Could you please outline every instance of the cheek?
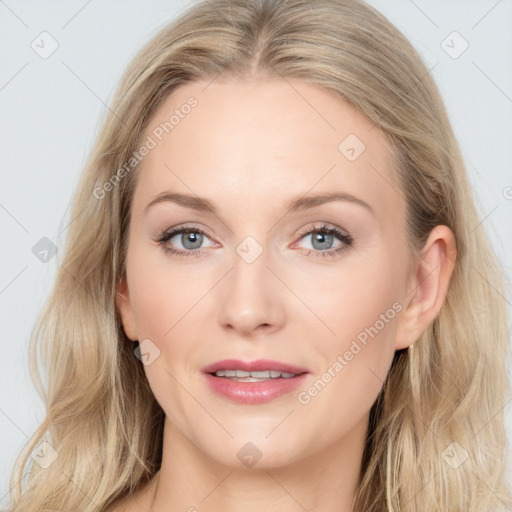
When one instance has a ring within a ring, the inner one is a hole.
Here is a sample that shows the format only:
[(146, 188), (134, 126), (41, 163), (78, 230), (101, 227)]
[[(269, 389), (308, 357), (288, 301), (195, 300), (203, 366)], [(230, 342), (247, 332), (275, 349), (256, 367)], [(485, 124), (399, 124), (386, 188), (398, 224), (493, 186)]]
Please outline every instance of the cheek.
[(333, 428), (339, 428), (348, 411), (353, 419), (360, 418), (369, 411), (383, 385), (395, 352), (395, 341), (398, 319), (403, 308), (401, 292), (403, 278), (401, 269), (402, 257), (390, 251), (388, 256), (382, 249), (378, 254), (355, 257), (339, 273), (333, 274), (326, 285), (315, 289), (314, 297), (315, 307), (327, 327), (320, 326), (323, 332), (321, 343), (315, 343), (314, 351), (321, 356), (322, 367), (316, 368), (317, 372), (311, 386), (298, 398), (300, 403), (307, 406), (310, 414), (319, 414), (333, 403), (337, 405), (333, 412)]
[(156, 343), (162, 342), (171, 336), (173, 330), (200, 300), (204, 294), (207, 285), (201, 277), (188, 271), (185, 266), (173, 265), (166, 257), (162, 249), (151, 247), (150, 248), (134, 250), (131, 265), (128, 270), (130, 278), (129, 285), (135, 320), (139, 334), (147, 338), (154, 339)]
[(395, 338), (399, 316), (404, 306), (401, 302), (404, 280), (405, 256), (392, 251), (380, 250), (378, 254), (365, 253), (365, 257), (356, 255), (344, 269), (330, 278), (328, 286), (323, 286), (320, 293), (315, 293), (318, 311), (325, 312), (320, 316), (333, 332), (329, 333), (326, 328), (321, 343), (315, 344), (315, 350), (322, 354), (323, 368), (318, 368), (318, 373), (299, 398), (300, 402), (311, 415), (321, 414), (325, 410), (331, 410), (332, 420), (328, 429), (333, 429), (333, 433), (348, 421), (352, 423), (367, 414), (378, 395), (384, 382), (395, 353)]
[(324, 418), (328, 410), (328, 419), (323, 420), (323, 434), (327, 440), (342, 436), (358, 423), (364, 421), (383, 386), (395, 352), (394, 345), (397, 321), (402, 307), (393, 281), (388, 274), (375, 268), (373, 272), (355, 272), (331, 282), (331, 286), (344, 285), (335, 293), (331, 293), (324, 303), (325, 322), (336, 334), (331, 334), (326, 330), (320, 342), (315, 343), (314, 350), (320, 357), (321, 367), (316, 368), (317, 373), (297, 396), (301, 415), (304, 419), (303, 430), (312, 429), (312, 436), (317, 418)]
[(199, 279), (194, 279), (184, 268), (166, 261), (165, 256), (155, 255), (156, 248), (145, 249), (138, 247), (133, 251), (128, 267), (130, 294), (138, 333), (141, 341), (147, 339), (152, 341), (147, 346), (152, 358), (144, 367), (147, 379), (155, 397), (168, 416), (185, 432), (189, 428), (184, 419), (193, 405), (188, 395), (182, 389), (193, 389), (193, 385), (190, 381), (191, 353), (195, 351), (190, 341), (201, 339), (199, 333), (193, 331), (197, 324), (194, 320), (195, 309), (208, 287)]
[(358, 340), (362, 346), (367, 341), (366, 347), (370, 348), (370, 340), (375, 340), (369, 352), (388, 352), (393, 346), (396, 320), (402, 307), (400, 303), (403, 280), (399, 270), (400, 264), (392, 261), (398, 256), (388, 257), (382, 252), (371, 257), (364, 257), (356, 255), (346, 260), (346, 264), (322, 279), (317, 279), (313, 287), (310, 280), (303, 283), (297, 294), (301, 296), (314, 312), (318, 312), (318, 316), (324, 325), (317, 321), (314, 325), (323, 339), (321, 350), (330, 355), (349, 349), (352, 340)]

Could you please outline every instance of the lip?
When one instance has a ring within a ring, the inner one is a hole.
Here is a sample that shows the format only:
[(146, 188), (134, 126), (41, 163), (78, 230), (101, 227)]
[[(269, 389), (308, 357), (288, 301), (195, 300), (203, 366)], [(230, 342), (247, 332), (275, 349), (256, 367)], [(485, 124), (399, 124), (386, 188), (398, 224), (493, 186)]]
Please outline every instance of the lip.
[[(299, 367), (278, 361), (261, 359), (253, 361), (245, 361), (230, 359), (216, 362), (203, 368), (204, 373), (207, 383), (212, 391), (222, 397), (236, 403), (245, 404), (259, 404), (271, 401), (289, 393), (304, 383), (310, 374), (306, 368)], [(243, 382), (233, 381), (227, 378), (213, 375), (217, 370), (231, 370), (258, 371), (271, 370), (296, 374), (296, 377), (271, 379), (261, 382)]]
[(209, 374), (221, 370), (235, 370), (237, 369), (245, 371), (262, 371), (269, 370), (278, 371), (296, 374), (307, 373), (310, 371), (306, 368), (300, 367), (275, 360), (262, 359), (251, 361), (245, 361), (233, 359), (225, 359), (211, 364), (203, 368), (202, 371)]

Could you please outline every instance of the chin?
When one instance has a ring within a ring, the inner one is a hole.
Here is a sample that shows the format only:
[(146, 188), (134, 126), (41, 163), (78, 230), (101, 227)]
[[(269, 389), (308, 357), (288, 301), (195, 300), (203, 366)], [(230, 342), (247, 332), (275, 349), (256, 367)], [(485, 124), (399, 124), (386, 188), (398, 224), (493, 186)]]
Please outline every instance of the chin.
[(251, 435), (246, 431), (245, 435), (238, 436), (224, 443), (216, 443), (214, 452), (210, 444), (205, 452), (218, 463), (234, 469), (246, 469), (250, 470), (263, 469), (275, 469), (289, 465), (299, 460), (304, 457), (304, 451), (301, 445), (295, 442), (286, 443), (282, 436), (269, 440), (264, 433)]

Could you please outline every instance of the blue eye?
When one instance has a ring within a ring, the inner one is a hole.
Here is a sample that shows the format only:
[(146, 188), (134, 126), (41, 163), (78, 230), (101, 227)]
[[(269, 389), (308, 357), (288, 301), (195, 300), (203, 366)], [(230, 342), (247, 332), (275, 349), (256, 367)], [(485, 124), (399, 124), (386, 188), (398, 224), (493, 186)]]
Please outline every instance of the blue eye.
[[(203, 230), (195, 227), (181, 226), (163, 233), (157, 240), (167, 254), (182, 256), (197, 256), (204, 255), (200, 249), (205, 239), (210, 239)], [(322, 225), (322, 226), (312, 228), (300, 235), (302, 239), (312, 235), (312, 250), (308, 250), (308, 258), (313, 252), (313, 257), (317, 257), (334, 256), (340, 253), (352, 245), (353, 241), (352, 237), (348, 234), (333, 226)], [(174, 248), (169, 246), (168, 242), (178, 235), (182, 236), (178, 239), (184, 250)], [(332, 250), (332, 242), (336, 237), (341, 243), (338, 247)]]
[[(353, 241), (352, 237), (348, 234), (333, 226), (322, 225), (322, 226), (310, 229), (301, 235), (302, 239), (308, 236), (312, 236), (313, 253), (314, 257), (336, 256), (337, 255), (352, 245)], [(333, 250), (325, 250), (327, 249), (331, 249), (333, 241), (336, 238), (343, 243)], [(309, 251), (307, 255), (309, 256), (312, 251)]]
[[(207, 237), (206, 233), (198, 228), (190, 227), (179, 227), (170, 231), (163, 233), (157, 241), (161, 244), (165, 252), (171, 254), (189, 256), (196, 255), (202, 251), (197, 250), (202, 244), (205, 237)], [(181, 235), (180, 240), (181, 245), (187, 250), (178, 250), (168, 247), (167, 242), (178, 235)]]

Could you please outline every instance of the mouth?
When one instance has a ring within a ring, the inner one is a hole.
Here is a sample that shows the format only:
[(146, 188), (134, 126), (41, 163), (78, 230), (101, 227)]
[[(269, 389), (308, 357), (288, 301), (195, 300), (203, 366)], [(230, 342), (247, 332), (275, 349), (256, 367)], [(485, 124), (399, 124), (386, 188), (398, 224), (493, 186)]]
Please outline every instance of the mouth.
[(230, 401), (245, 404), (257, 404), (267, 402), (283, 396), (295, 389), (305, 381), (310, 373), (307, 369), (278, 361), (270, 360), (243, 361), (238, 360), (223, 360), (209, 365), (202, 370), (209, 386), (212, 391), (221, 397)]
[(284, 378), (286, 379), (295, 377), (299, 374), (290, 373), (286, 372), (269, 370), (265, 371), (257, 371), (249, 372), (241, 370), (221, 370), (209, 374), (218, 377), (227, 378), (233, 381), (240, 382), (260, 382), (273, 379)]

